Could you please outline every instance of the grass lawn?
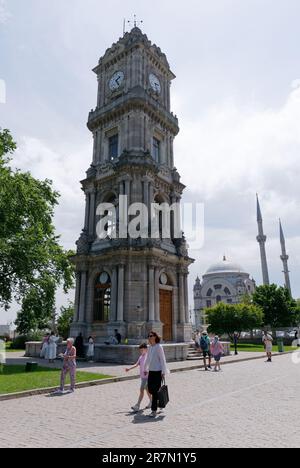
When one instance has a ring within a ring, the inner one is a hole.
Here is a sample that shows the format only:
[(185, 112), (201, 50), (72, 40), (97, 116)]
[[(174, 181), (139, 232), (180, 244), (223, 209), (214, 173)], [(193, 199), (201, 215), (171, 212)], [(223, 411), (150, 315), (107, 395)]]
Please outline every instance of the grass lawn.
[[(10, 366), (4, 365), (2, 372), (0, 370), (0, 395), (36, 389), (52, 387), (58, 387), (60, 380), (60, 370), (40, 367), (36, 372), (28, 373), (25, 372), (25, 366), (17, 365), (19, 366)], [(87, 382), (95, 380), (101, 380), (109, 377), (109, 376), (78, 371), (76, 379), (77, 383), (82, 382)], [(68, 384), (68, 380), (65, 382)]]
[[(243, 352), (265, 352), (263, 344), (259, 345), (255, 344), (239, 344), (238, 347), (238, 351)], [(291, 346), (284, 346), (284, 351), (291, 351), (296, 349), (298, 349)], [(273, 351), (277, 353), (278, 349), (277, 345), (274, 345), (273, 347)], [(234, 347), (235, 346), (231, 345), (231, 351), (234, 351)]]

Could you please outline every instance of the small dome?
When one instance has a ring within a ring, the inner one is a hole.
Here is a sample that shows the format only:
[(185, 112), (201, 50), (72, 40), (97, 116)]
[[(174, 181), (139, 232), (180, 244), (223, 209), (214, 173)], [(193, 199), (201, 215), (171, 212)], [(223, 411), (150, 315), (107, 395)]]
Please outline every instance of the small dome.
[(227, 261), (225, 258), (223, 261), (215, 264), (210, 267), (205, 274), (206, 275), (214, 275), (222, 273), (246, 273), (245, 271), (239, 264)]

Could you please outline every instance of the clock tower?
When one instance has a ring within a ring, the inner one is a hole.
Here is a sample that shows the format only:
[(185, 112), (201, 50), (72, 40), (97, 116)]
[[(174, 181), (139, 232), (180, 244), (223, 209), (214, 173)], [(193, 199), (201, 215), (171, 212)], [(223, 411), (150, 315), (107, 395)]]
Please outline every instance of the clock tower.
[[(94, 138), (93, 159), (82, 185), (86, 200), (84, 228), (77, 243), (77, 254), (74, 260), (76, 267), (76, 284), (75, 315), (71, 330), (74, 336), (81, 331), (85, 337), (94, 335), (98, 344), (102, 343), (118, 329), (123, 338), (127, 338), (129, 344), (139, 343), (152, 328), (160, 334), (165, 342), (176, 343), (190, 342), (191, 328), (188, 303), (188, 269), (193, 260), (189, 258), (185, 238), (175, 221), (180, 219), (171, 208), (170, 215), (170, 235), (165, 235), (162, 226), (160, 206), (179, 207), (184, 188), (174, 164), (173, 142), (179, 130), (177, 117), (170, 110), (170, 87), (174, 76), (164, 53), (136, 27), (109, 48), (94, 69), (98, 83), (97, 107), (89, 113), (88, 126)], [(143, 216), (148, 222), (147, 227), (140, 230), (140, 235), (131, 236), (127, 226), (134, 218), (132, 208), (138, 204), (144, 205)], [(110, 220), (105, 225), (104, 234), (99, 235), (99, 224), (106, 215)], [(126, 218), (125, 231), (121, 223)], [(156, 230), (151, 227), (155, 219)], [(115, 219), (111, 213), (116, 212)]]

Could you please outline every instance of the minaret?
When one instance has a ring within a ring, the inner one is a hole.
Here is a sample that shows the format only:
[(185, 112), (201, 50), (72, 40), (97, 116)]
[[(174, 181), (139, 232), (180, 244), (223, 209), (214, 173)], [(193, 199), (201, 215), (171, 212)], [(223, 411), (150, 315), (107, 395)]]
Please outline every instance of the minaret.
[(288, 261), (289, 257), (287, 254), (286, 249), (285, 238), (282, 226), (281, 220), (279, 220), (280, 228), (280, 240), (282, 253), (281, 257), (280, 257), (283, 263), (283, 271), (285, 278), (285, 286), (289, 291), (292, 296), (291, 287), (291, 286), (289, 274)]
[(258, 229), (258, 233), (257, 240), (260, 246), (261, 259), (262, 267), (263, 283), (264, 285), (268, 285), (270, 284), (269, 277), (267, 259), (265, 246), (267, 238), (264, 233), (262, 215), (258, 196), (257, 194), (257, 215)]

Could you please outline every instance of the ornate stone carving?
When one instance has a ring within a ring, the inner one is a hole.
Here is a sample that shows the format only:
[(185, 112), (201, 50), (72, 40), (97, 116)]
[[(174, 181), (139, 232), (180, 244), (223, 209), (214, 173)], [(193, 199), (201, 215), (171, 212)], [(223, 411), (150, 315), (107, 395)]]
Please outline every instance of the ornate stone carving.
[(89, 251), (90, 246), (89, 241), (88, 234), (86, 230), (83, 230), (80, 236), (80, 237), (76, 243), (77, 247), (77, 252), (79, 255), (83, 254), (87, 254)]

